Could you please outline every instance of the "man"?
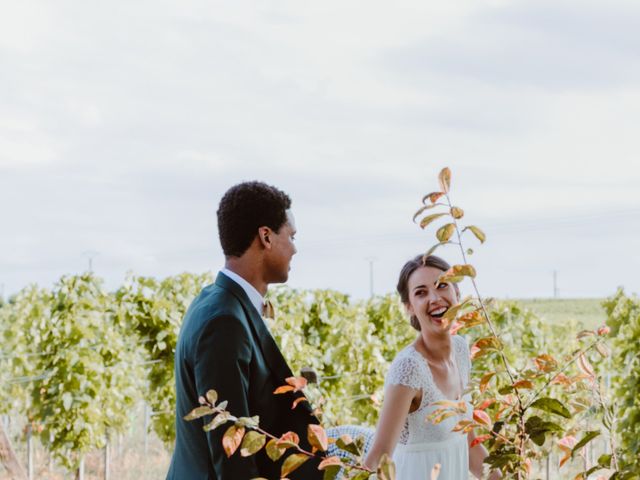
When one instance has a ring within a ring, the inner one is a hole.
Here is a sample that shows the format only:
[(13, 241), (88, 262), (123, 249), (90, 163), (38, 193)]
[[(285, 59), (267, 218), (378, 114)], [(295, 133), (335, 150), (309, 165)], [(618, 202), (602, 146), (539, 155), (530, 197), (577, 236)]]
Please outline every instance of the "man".
[[(217, 214), (220, 241), (227, 262), (213, 284), (205, 287), (186, 312), (176, 349), (175, 368), (177, 397), (176, 408), (176, 444), (167, 480), (246, 480), (258, 477), (279, 479), (282, 459), (278, 462), (271, 461), (263, 449), (254, 456), (242, 457), (238, 451), (228, 459), (222, 447), (222, 437), (231, 422), (207, 433), (201, 428), (210, 417), (193, 421), (184, 421), (182, 417), (198, 405), (198, 397), (210, 389), (216, 389), (220, 401), (228, 400), (227, 410), (236, 417), (260, 416), (260, 427), (277, 437), (288, 431), (295, 431), (301, 439), (303, 448), (311, 450), (306, 441), (308, 424), (317, 422), (308, 403), (303, 401), (292, 411), (293, 394), (273, 395), (274, 389), (286, 383), (284, 379), (293, 375), (261, 317), (264, 296), (270, 283), (286, 283), (292, 256), (297, 252), (294, 244), (295, 224), (290, 210), (291, 200), (284, 192), (260, 182), (244, 182), (229, 189), (222, 198)], [(288, 477), (292, 479), (316, 480), (322, 477), (315, 460), (309, 460)]]

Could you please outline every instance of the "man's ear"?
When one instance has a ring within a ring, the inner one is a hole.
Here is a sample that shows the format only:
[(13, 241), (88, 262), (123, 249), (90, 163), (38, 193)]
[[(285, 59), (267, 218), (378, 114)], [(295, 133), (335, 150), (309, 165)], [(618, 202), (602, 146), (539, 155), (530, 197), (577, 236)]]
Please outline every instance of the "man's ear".
[(272, 245), (271, 240), (272, 230), (268, 227), (260, 227), (258, 230), (258, 235), (257, 235), (259, 243), (266, 249), (271, 249)]

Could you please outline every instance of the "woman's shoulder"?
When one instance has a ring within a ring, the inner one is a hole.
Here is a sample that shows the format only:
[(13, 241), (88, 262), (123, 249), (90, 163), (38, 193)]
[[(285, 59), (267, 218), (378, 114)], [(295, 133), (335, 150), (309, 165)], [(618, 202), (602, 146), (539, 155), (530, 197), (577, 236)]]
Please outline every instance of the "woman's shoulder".
[(421, 388), (424, 376), (423, 367), (423, 363), (418, 356), (419, 354), (412, 345), (408, 345), (397, 354), (390, 366), (385, 381), (386, 385), (396, 384), (400, 384), (416, 388)]
[(392, 361), (391, 366), (395, 365), (410, 364), (416, 363), (418, 359), (417, 356), (419, 354), (412, 343), (411, 343), (398, 352)]

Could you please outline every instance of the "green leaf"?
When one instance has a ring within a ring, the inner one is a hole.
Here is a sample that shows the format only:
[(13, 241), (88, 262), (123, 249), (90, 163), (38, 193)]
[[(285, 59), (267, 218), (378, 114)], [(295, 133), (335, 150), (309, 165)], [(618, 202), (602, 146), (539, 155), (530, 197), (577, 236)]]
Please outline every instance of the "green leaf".
[(382, 456), (379, 462), (377, 469), (377, 476), (378, 480), (396, 480), (396, 467), (393, 461), (389, 455), (385, 453)]
[(281, 477), (285, 477), (292, 472), (298, 468), (310, 458), (306, 454), (294, 453), (286, 458), (282, 466), (281, 471)]
[(358, 446), (352, 438), (347, 435), (342, 435), (344, 436), (339, 437), (336, 442), (336, 446), (340, 449), (350, 453), (354, 455), (359, 456), (361, 453)]
[(266, 452), (270, 459), (275, 462), (280, 459), (285, 452), (287, 448), (279, 447), (277, 444), (277, 440), (271, 439), (266, 446)]
[(65, 392), (62, 396), (63, 406), (64, 410), (68, 410), (70, 409), (73, 402), (73, 397), (70, 392)]
[(432, 214), (427, 216), (422, 219), (420, 223), (420, 227), (423, 229), (425, 228), (431, 223), (437, 219), (443, 216), (448, 215), (447, 213), (438, 213), (436, 214)]
[(612, 456), (611, 454), (602, 454), (598, 459), (597, 461), (600, 466), (604, 468), (609, 468), (611, 464)]
[(337, 466), (333, 465), (335, 466), (329, 466), (324, 469), (323, 480), (336, 480), (341, 470), (341, 466)]
[(428, 204), (430, 205), (425, 205), (422, 207), (417, 211), (416, 212), (413, 217), (413, 222), (415, 222), (418, 216), (420, 216), (423, 212), (427, 210), (435, 207), (439, 205), (435, 204)]
[(464, 211), (461, 208), (454, 206), (452, 208), (451, 206), (450, 212), (453, 218), (457, 219), (461, 219), (464, 215)]
[(570, 411), (566, 407), (566, 406), (556, 399), (548, 397), (544, 397), (536, 400), (529, 406), (561, 416), (569, 419), (572, 417)]
[(188, 414), (182, 418), (187, 421), (191, 421), (202, 417), (207, 415), (211, 415), (214, 411), (211, 407), (204, 405), (206, 406), (201, 406), (194, 409)]
[(467, 230), (470, 230), (478, 240), (482, 243), (484, 243), (486, 239), (486, 235), (485, 234), (481, 229), (476, 226), (471, 225), (473, 226), (467, 226), (461, 231), (463, 232)]
[(533, 416), (528, 418), (525, 424), (525, 430), (529, 435), (534, 443), (541, 447), (545, 442), (545, 435), (550, 432), (561, 433), (564, 429), (555, 423), (542, 420), (539, 416)]
[(423, 256), (423, 263), (425, 262), (427, 258), (435, 252), (437, 248), (451, 242), (441, 242), (436, 244), (431, 247), (427, 251)]
[(240, 453), (242, 457), (246, 457), (254, 454), (260, 450), (265, 444), (266, 440), (266, 436), (263, 434), (256, 431), (249, 431), (245, 436), (242, 442)]
[(206, 398), (210, 404), (215, 405), (216, 402), (218, 398), (217, 392), (215, 390), (211, 389), (206, 392)]
[(589, 442), (593, 439), (600, 435), (600, 431), (587, 431), (580, 441), (574, 446), (571, 452), (572, 457), (579, 449), (583, 447)]
[(231, 416), (229, 412), (222, 412), (215, 416), (212, 421), (204, 426), (203, 429), (206, 432), (211, 431), (229, 421), (230, 417)]
[(259, 416), (254, 416), (252, 417), (240, 417), (236, 422), (236, 426), (241, 426), (253, 428), (257, 428), (259, 425)]
[(436, 233), (437, 238), (441, 243), (449, 241), (455, 232), (455, 223), (448, 223), (439, 228)]

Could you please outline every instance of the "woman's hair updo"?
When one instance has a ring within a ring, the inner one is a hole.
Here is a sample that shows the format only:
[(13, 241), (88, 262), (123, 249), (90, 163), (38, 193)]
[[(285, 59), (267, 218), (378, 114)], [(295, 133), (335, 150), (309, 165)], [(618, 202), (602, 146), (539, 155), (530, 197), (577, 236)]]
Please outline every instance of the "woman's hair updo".
[[(397, 285), (397, 292), (399, 293), (402, 303), (406, 305), (410, 304), (409, 297), (408, 282), (409, 278), (418, 268), (425, 267), (432, 267), (440, 270), (444, 272), (450, 269), (450, 265), (444, 260), (437, 256), (431, 255), (426, 258), (421, 254), (410, 260), (402, 267)], [(412, 315), (410, 319), (411, 326), (416, 330), (420, 332), (420, 325), (416, 316)]]

